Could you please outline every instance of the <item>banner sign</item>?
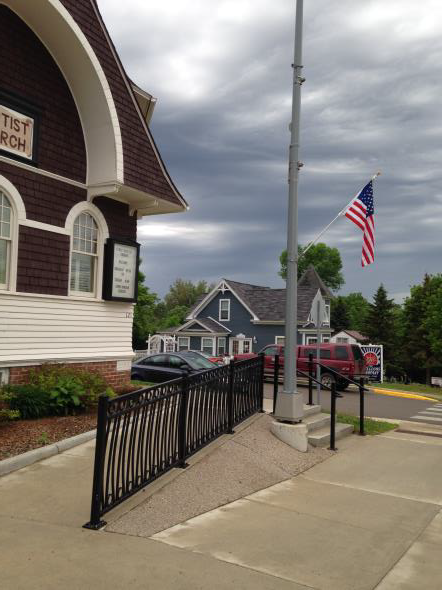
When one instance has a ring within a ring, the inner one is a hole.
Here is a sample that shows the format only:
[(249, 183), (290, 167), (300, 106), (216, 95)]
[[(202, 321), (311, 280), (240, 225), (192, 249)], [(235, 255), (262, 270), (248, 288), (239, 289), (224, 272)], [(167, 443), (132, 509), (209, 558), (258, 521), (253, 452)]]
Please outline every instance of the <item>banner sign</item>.
[(363, 354), (366, 365), (366, 373), (370, 381), (383, 382), (383, 345), (369, 345), (361, 345), (361, 349)]

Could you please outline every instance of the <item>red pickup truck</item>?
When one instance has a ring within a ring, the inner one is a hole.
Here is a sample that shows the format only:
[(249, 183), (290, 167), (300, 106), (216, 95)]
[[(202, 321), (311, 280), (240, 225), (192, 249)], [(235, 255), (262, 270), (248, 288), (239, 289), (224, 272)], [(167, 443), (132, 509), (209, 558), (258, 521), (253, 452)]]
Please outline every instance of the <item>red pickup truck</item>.
[[(335, 382), (339, 389), (345, 389), (349, 384), (346, 379), (341, 379), (323, 367), (329, 367), (344, 377), (347, 377), (353, 380), (357, 380), (366, 374), (366, 366), (362, 352), (359, 345), (327, 343), (320, 344), (321, 383), (328, 386)], [(284, 364), (284, 346), (271, 344), (264, 347), (260, 352), (265, 354), (265, 373), (269, 376), (273, 375), (274, 371), (274, 359), (276, 354), (279, 354), (279, 359), (280, 367), (283, 368)], [(309, 353), (312, 353), (314, 362), (316, 359), (317, 349), (316, 345), (297, 345), (297, 369), (308, 374)], [(257, 356), (251, 353), (250, 354), (235, 355), (234, 360), (240, 360)]]

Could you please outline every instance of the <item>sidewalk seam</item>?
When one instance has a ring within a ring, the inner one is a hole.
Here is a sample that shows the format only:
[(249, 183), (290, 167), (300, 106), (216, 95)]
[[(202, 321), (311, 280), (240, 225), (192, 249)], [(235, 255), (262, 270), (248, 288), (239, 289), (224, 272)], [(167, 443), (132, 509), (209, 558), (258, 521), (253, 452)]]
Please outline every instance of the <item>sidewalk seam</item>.
[(428, 528), (433, 521), (438, 515), (442, 513), (442, 507), (441, 510), (434, 516), (432, 518), (410, 543), (409, 545), (403, 553), (395, 562), (389, 570), (381, 577), (376, 585), (372, 590), (376, 590), (383, 581), (396, 567), (399, 563), (406, 555), (410, 550), (416, 542), (418, 542), (420, 538)]
[(307, 471), (300, 474), (300, 477), (304, 477), (310, 481), (318, 483), (324, 483), (337, 486), (355, 490), (364, 491), (376, 494), (389, 496), (392, 497), (404, 499), (416, 502), (420, 502), (426, 504), (430, 504), (434, 506), (441, 507), (442, 505), (442, 498), (440, 502), (429, 501), (431, 500), (420, 499), (408, 496), (397, 494), (390, 492), (384, 492), (367, 488), (359, 487), (352, 486), (347, 484), (334, 482), (326, 480), (310, 478), (304, 474), (309, 472)]

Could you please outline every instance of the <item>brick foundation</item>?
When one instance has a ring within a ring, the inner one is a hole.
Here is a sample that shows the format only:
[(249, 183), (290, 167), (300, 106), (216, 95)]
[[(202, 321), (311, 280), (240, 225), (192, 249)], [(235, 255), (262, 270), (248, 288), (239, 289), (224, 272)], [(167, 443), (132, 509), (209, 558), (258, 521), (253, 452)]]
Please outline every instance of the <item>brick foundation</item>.
[[(130, 370), (124, 371), (117, 371), (117, 361), (107, 361), (105, 362), (95, 362), (69, 363), (65, 365), (70, 368), (86, 370), (100, 374), (113, 389), (117, 390), (125, 386), (130, 380)], [(42, 365), (33, 365), (35, 366), (15, 367), (11, 367), (9, 370), (9, 383), (15, 385), (27, 383), (28, 379), (29, 371), (37, 368)], [(59, 362), (56, 366), (60, 366)]]

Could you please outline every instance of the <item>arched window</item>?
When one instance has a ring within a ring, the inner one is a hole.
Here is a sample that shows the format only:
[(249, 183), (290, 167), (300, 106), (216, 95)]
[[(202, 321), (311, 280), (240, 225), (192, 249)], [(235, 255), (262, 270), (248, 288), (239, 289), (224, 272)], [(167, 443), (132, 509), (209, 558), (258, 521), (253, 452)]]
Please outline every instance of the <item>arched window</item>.
[(13, 210), (10, 202), (4, 193), (0, 191), (0, 289), (9, 289), (10, 279), (11, 253), (12, 249), (13, 229)]
[(97, 292), (97, 278), (99, 269), (100, 239), (98, 226), (93, 216), (87, 212), (81, 212), (75, 219), (73, 227), (70, 279), (70, 289), (71, 293), (85, 296), (96, 296)]

